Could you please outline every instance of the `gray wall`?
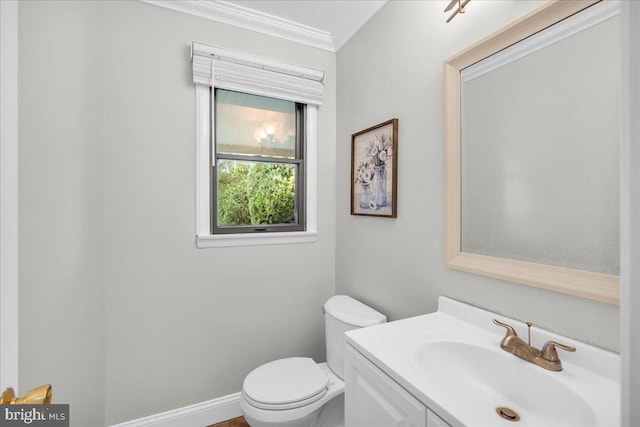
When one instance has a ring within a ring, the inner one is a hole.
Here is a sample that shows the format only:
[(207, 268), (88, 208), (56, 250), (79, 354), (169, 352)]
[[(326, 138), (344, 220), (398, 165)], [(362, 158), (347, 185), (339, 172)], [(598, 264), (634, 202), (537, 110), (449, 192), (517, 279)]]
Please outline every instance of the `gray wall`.
[[(21, 390), (49, 381), (54, 385), (54, 401), (71, 403), (73, 427), (109, 425), (238, 392), (247, 373), (261, 363), (283, 356), (299, 355), (324, 360), (323, 320), (319, 307), (335, 290), (335, 54), (134, 1), (100, 2), (67, 2), (21, 2), (19, 11), (20, 87), (20, 186), (20, 374)], [(189, 47), (193, 40), (326, 70), (325, 105), (318, 110), (318, 242), (311, 244), (243, 248), (195, 249), (195, 92), (191, 77)]]
[[(445, 295), (555, 330), (560, 333), (615, 350), (619, 347), (619, 307), (446, 269), (444, 259), (443, 126), (442, 65), (444, 60), (538, 6), (544, 2), (470, 2), (467, 13), (446, 24), (441, 2), (417, 2), (391, 1), (337, 53), (338, 86), (337, 147), (337, 207), (336, 292), (350, 294), (388, 314), (392, 320), (436, 310), (438, 295)], [(350, 140), (351, 134), (394, 117), (399, 118), (398, 175), (398, 219), (349, 216), (350, 166)]]
[(104, 264), (103, 144), (104, 89), (102, 83), (104, 72), (104, 3), (71, 1), (67, 3), (39, 2), (20, 2), (18, 11), (19, 73), (19, 190), (19, 380), (21, 394), (44, 383), (52, 383), (54, 403), (70, 403), (75, 426), (99, 426), (104, 418)]

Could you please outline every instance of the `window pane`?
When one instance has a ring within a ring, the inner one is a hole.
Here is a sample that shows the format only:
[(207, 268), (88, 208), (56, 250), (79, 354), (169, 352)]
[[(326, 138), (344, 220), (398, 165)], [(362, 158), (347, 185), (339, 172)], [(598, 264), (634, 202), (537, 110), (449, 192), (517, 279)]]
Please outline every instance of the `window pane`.
[(289, 164), (250, 162), (219, 160), (217, 164), (217, 226), (293, 224), (297, 224), (296, 197), (296, 185), (297, 165)]
[(287, 158), (296, 158), (296, 145), (295, 106), (294, 102), (219, 89), (216, 89), (215, 95), (216, 139), (216, 153), (221, 154), (248, 154)]

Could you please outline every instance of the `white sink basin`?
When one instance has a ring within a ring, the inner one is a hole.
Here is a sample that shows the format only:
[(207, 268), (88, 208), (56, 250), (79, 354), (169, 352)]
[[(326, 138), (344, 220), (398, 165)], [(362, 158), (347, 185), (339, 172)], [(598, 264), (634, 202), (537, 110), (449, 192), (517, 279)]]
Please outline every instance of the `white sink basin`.
[(589, 405), (583, 398), (558, 379), (562, 374), (555, 372), (540, 372), (541, 368), (534, 366), (500, 350), (490, 349), (455, 341), (436, 341), (423, 346), (413, 354), (413, 361), (429, 380), (439, 383), (438, 392), (431, 397), (452, 400), (456, 400), (466, 407), (466, 411), (474, 413), (478, 424), (483, 424), (482, 420), (486, 420), (486, 425), (498, 424), (499, 420), (496, 408), (506, 407), (518, 414), (520, 418), (518, 426), (546, 426), (581, 427), (596, 425), (596, 417)]
[[(347, 332), (347, 343), (360, 352), (433, 411), (454, 427), (508, 427), (608, 427), (620, 425), (620, 360), (619, 355), (535, 327), (531, 329), (532, 344), (538, 348), (551, 339), (577, 348), (575, 354), (557, 350), (565, 370), (558, 372), (549, 371), (501, 350), (500, 345), (505, 330), (493, 324), (492, 319), (496, 318), (513, 326), (526, 341), (526, 326), (520, 322), (446, 298), (440, 297), (439, 312)], [(520, 418), (518, 423), (501, 418), (495, 410), (503, 406), (515, 412)]]

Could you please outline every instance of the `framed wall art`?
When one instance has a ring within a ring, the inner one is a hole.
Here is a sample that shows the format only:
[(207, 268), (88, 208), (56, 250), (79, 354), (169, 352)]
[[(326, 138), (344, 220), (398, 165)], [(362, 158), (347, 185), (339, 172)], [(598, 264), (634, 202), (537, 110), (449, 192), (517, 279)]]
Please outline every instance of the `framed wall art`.
[(351, 168), (351, 215), (358, 215), (375, 216), (397, 218), (397, 156), (398, 134), (398, 119), (395, 118), (352, 135)]

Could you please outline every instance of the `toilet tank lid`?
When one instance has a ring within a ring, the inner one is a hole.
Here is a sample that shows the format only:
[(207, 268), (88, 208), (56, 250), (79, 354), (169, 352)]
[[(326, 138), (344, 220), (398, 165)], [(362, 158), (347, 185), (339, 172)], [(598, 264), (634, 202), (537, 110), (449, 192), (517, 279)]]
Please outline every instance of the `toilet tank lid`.
[(386, 316), (358, 301), (346, 295), (337, 295), (332, 297), (325, 303), (324, 308), (326, 312), (338, 320), (350, 325), (358, 327), (365, 327), (386, 322)]

